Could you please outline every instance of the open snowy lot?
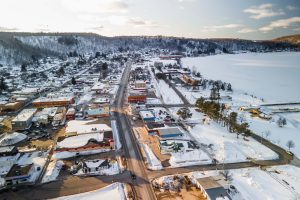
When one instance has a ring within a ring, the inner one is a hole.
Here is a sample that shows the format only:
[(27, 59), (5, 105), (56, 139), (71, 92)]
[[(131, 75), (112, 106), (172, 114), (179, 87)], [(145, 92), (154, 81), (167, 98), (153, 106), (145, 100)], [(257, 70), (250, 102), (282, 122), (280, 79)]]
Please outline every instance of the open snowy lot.
[(194, 68), (202, 74), (204, 78), (224, 81), (232, 84), (234, 90), (241, 90), (265, 99), (268, 102), (291, 102), (300, 101), (300, 94), (299, 89), (300, 81), (299, 77), (300, 71), (300, 53), (294, 52), (280, 52), (276, 53), (253, 53), (229, 55), (228, 54), (203, 57), (189, 58), (183, 58), (182, 60), (183, 66), (193, 69)]
[[(250, 114), (246, 114), (245, 117), (248, 122), (249, 122), (250, 128), (252, 130), (257, 134), (269, 140), (273, 143), (282, 147), (287, 150), (289, 150), (287, 146), (287, 142), (291, 140), (295, 143), (294, 148), (290, 149), (297, 157), (300, 157), (300, 127), (298, 122), (297, 124), (297, 114), (299, 117), (300, 113), (292, 113), (290, 114), (277, 114), (273, 115), (271, 120), (269, 121), (258, 118), (254, 118), (250, 117)], [(287, 123), (285, 126), (281, 127), (278, 126), (277, 122), (280, 116), (284, 116), (286, 119)]]
[[(277, 154), (263, 145), (249, 137), (246, 141), (242, 136), (237, 137), (235, 133), (229, 133), (226, 127), (222, 127), (221, 125), (211, 121), (208, 123), (203, 124), (202, 119), (204, 118), (203, 114), (191, 109), (191, 111), (193, 114), (191, 120), (199, 123), (194, 126), (189, 128), (190, 134), (200, 143), (207, 148), (208, 152), (216, 158), (220, 162), (230, 163), (231, 162), (242, 162), (248, 159), (256, 159), (261, 160), (270, 159), (274, 159), (279, 158)], [(177, 108), (172, 108), (172, 112), (176, 117)]]
[(82, 193), (74, 195), (65, 196), (57, 198), (55, 199), (60, 200), (93, 200), (100, 199), (119, 200), (125, 200), (126, 198), (124, 190), (124, 185), (120, 183), (115, 183), (103, 188), (102, 188), (98, 190)]
[(287, 187), (292, 191), (294, 191), (294, 193), (297, 193), (299, 200), (300, 198), (300, 168), (290, 165), (283, 165), (281, 166), (276, 166), (269, 168), (267, 168), (267, 170), (270, 174), (272, 176), (280, 182)]
[[(229, 184), (235, 187), (239, 193), (231, 198), (234, 200), (267, 200), (265, 199), (274, 200), (296, 200), (300, 186), (300, 180), (298, 175), (300, 168), (292, 166), (281, 166), (277, 167), (273, 167), (272, 169), (267, 169), (268, 171), (264, 171), (258, 168), (251, 168), (231, 170), (229, 172)], [(212, 176), (218, 176), (221, 171), (206, 171), (202, 172), (192, 172), (191, 175), (194, 179), (201, 178)], [(268, 173), (269, 170), (277, 170), (282, 173), (273, 175), (274, 172)], [(290, 185), (283, 184), (282, 180), (284, 180)], [(295, 190), (291, 189), (293, 186)]]

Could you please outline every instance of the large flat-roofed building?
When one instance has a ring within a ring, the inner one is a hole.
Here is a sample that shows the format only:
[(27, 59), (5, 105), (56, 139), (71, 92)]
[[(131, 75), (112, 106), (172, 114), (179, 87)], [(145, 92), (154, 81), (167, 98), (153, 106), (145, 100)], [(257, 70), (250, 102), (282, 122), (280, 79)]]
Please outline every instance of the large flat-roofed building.
[(29, 182), (30, 182), (31, 179), (30, 178), (34, 169), (34, 165), (32, 164), (26, 165), (22, 165), (14, 164), (6, 175), (4, 179), (5, 179), (6, 183), (6, 185), (12, 185), (23, 184)]
[(209, 176), (210, 177), (206, 177), (197, 179), (197, 184), (203, 193), (206, 194), (207, 199), (212, 200), (225, 199), (230, 200), (232, 199), (229, 194), (228, 196), (227, 190), (225, 187), (227, 184), (223, 177), (219, 176), (213, 176), (215, 177)]
[(112, 132), (112, 128), (105, 124), (103, 124), (95, 123), (96, 120), (83, 121), (81, 120), (73, 120), (68, 122), (66, 127), (65, 134), (66, 136), (70, 136), (86, 134), (93, 133), (103, 133)]
[(17, 154), (18, 153), (18, 149), (14, 146), (6, 146), (4, 147), (0, 147), (0, 157), (2, 156), (4, 157), (9, 156), (13, 156)]
[(162, 128), (157, 130), (158, 132), (159, 137), (162, 138), (167, 138), (178, 137), (183, 136), (184, 133), (182, 131), (179, 127), (164, 127), (166, 128)]
[(57, 106), (56, 107), (64, 106), (65, 107), (75, 103), (74, 97), (72, 96), (68, 96), (70, 97), (62, 97), (46, 98), (42, 97), (37, 99), (32, 102), (33, 106), (37, 108), (53, 107)]
[(109, 117), (110, 113), (110, 111), (109, 106), (101, 106), (103, 107), (90, 108), (87, 110), (85, 110), (85, 113), (87, 117), (97, 118), (104, 117)]
[(141, 110), (140, 113), (139, 113), (141, 117), (144, 122), (153, 122), (155, 121), (155, 117), (153, 113), (151, 111), (147, 110)]
[(142, 91), (135, 91), (131, 90), (128, 95), (128, 102), (131, 103), (146, 103), (147, 97), (147, 93)]
[(32, 119), (37, 110), (38, 109), (25, 109), (17, 115), (11, 122), (12, 128), (14, 130), (27, 130), (25, 129), (31, 128), (30, 127), (32, 123)]

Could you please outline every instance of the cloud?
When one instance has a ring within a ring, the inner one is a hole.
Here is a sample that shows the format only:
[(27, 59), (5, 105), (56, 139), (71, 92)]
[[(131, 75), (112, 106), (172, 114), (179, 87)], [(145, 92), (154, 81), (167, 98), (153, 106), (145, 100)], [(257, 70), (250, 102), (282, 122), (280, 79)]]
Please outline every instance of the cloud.
[(257, 30), (250, 28), (244, 28), (240, 30), (239, 29), (238, 33), (249, 33), (254, 32)]
[(124, 13), (128, 12), (129, 5), (128, 4), (121, 0), (75, 0), (77, 1), (71, 0), (62, 0), (62, 5), (66, 8), (74, 12), (96, 13)]
[(227, 24), (225, 25), (220, 25), (208, 26), (204, 26), (201, 31), (204, 32), (215, 32), (219, 30), (226, 29), (233, 29), (242, 27), (242, 25), (238, 24)]
[(6, 27), (0, 26), (0, 31), (5, 32), (12, 32), (20, 30), (18, 28), (10, 27)]
[(280, 15), (284, 15), (285, 14), (282, 10), (274, 11), (273, 10), (273, 5), (271, 4), (263, 4), (259, 6), (254, 6), (244, 10), (245, 13), (248, 13), (253, 14), (249, 17), (255, 19), (259, 19), (263, 18), (276, 16)]
[(101, 26), (90, 27), (89, 30), (98, 31), (102, 31), (104, 28), (104, 26), (100, 25)]
[(131, 25), (135, 27), (158, 27), (158, 24), (154, 22), (149, 20), (145, 20), (141, 18), (137, 17), (135, 18), (130, 18), (127, 20), (127, 24)]
[(299, 8), (295, 6), (290, 5), (289, 4), (286, 8), (291, 11), (296, 10), (300, 9)]
[(280, 28), (286, 28), (291, 27), (291, 25), (295, 24), (300, 23), (300, 17), (291, 17), (293, 18), (282, 19), (271, 22), (269, 25), (259, 28), (260, 31), (265, 32), (272, 31), (273, 29)]

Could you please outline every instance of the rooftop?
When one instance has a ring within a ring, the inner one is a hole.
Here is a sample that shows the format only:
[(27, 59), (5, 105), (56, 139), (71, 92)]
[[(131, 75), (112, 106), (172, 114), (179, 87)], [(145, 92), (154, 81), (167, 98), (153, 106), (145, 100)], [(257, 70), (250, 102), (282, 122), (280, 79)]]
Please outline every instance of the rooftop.
[(9, 172), (7, 174), (5, 178), (10, 178), (18, 176), (23, 176), (28, 175), (33, 166), (33, 164), (25, 165), (20, 165), (14, 164), (11, 168)]
[(20, 112), (12, 121), (26, 121), (30, 119), (35, 113), (38, 110), (34, 108), (32, 109), (25, 109)]

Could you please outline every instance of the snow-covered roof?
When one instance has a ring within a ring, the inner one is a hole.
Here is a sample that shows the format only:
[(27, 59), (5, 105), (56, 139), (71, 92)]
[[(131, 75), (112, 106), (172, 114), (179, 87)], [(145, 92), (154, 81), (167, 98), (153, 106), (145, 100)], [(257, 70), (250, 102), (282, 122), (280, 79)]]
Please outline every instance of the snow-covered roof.
[(2, 134), (0, 138), (0, 146), (7, 146), (15, 144), (27, 138), (28, 137), (24, 134), (16, 132), (14, 132), (10, 134)]
[(142, 110), (141, 112), (140, 110), (140, 114), (143, 119), (152, 118), (154, 118), (155, 117), (151, 111), (146, 110)]
[(92, 139), (97, 141), (98, 142), (102, 142), (104, 137), (104, 134), (102, 133), (89, 133), (91, 134), (86, 134), (74, 136), (66, 138), (60, 142), (57, 143), (57, 147), (60, 148), (75, 148), (84, 146)]
[(19, 121), (26, 121), (30, 119), (35, 113), (38, 110), (34, 108), (30, 109), (26, 109), (22, 110), (22, 112), (17, 115), (12, 121), (12, 122)]
[(74, 132), (78, 134), (92, 133), (95, 132), (105, 132), (113, 130), (108, 125), (104, 124), (86, 124), (94, 121), (96, 120), (85, 121), (75, 120), (71, 120), (73, 121), (69, 121), (66, 128), (66, 133), (72, 133)]

